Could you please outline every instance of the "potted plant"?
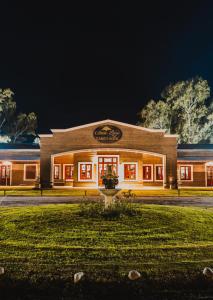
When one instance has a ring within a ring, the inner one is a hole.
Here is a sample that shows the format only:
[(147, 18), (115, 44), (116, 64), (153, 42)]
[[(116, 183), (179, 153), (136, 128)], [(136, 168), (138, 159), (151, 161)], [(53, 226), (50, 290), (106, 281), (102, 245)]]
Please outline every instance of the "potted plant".
[(100, 178), (102, 178), (102, 182), (105, 186), (105, 189), (115, 189), (115, 187), (118, 183), (118, 176), (115, 174), (116, 173), (112, 171), (112, 166), (110, 165), (107, 166), (107, 170), (106, 174), (105, 174)]

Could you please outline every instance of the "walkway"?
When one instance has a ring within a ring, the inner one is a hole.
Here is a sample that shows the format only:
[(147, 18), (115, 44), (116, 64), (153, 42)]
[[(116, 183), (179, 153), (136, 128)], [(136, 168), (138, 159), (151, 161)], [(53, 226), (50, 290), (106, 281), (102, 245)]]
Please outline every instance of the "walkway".
[[(75, 203), (79, 203), (87, 201), (90, 202), (94, 202), (100, 200), (101, 198), (92, 196), (87, 198), (81, 197), (62, 196), (60, 197), (15, 197), (8, 196), (0, 198), (0, 206), (32, 206), (37, 205), (58, 204)], [(172, 205), (183, 206), (211, 207), (213, 207), (213, 197), (168, 197), (164, 196), (160, 197), (155, 196), (151, 197), (137, 197), (133, 202), (144, 204)]]

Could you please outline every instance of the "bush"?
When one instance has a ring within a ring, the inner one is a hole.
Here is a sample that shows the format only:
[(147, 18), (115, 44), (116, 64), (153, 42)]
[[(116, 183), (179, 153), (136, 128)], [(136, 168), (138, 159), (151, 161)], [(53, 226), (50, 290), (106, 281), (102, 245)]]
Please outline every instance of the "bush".
[(131, 216), (135, 216), (140, 213), (139, 212), (138, 210), (134, 208), (132, 204), (126, 201), (122, 200), (116, 200), (116, 202), (111, 205), (107, 208), (106, 209), (103, 202), (90, 204), (82, 203), (80, 206), (80, 214), (81, 216), (92, 217), (101, 217), (105, 219), (116, 219), (121, 218), (126, 216), (131, 217)]
[(101, 202), (97, 203), (81, 203), (80, 206), (80, 216), (91, 217), (97, 217), (101, 216), (101, 215), (104, 210), (104, 204)]

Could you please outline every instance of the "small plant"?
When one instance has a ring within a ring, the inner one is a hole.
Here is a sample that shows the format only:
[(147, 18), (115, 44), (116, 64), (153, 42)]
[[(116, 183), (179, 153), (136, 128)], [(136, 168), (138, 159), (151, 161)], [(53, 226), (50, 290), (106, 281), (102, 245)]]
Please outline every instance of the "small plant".
[(135, 199), (136, 195), (137, 194), (133, 193), (131, 189), (126, 192), (122, 192), (122, 196), (127, 199), (131, 199), (129, 200)]

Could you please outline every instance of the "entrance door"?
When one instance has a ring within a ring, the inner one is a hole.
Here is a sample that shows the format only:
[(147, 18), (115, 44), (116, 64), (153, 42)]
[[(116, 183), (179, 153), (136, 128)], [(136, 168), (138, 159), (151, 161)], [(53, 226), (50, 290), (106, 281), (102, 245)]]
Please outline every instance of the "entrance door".
[(99, 186), (102, 185), (102, 181), (101, 177), (107, 172), (107, 168), (110, 164), (113, 174), (114, 172), (117, 176), (118, 174), (118, 157), (116, 156), (105, 156), (101, 157), (98, 157), (98, 184)]
[(207, 166), (207, 186), (213, 186), (213, 166)]
[(10, 166), (5, 165), (1, 165), (0, 168), (0, 185), (6, 185), (4, 186), (10, 185)]

